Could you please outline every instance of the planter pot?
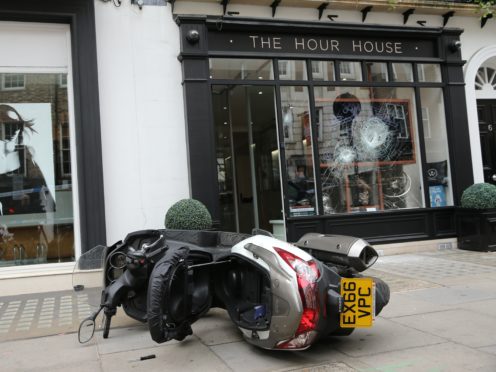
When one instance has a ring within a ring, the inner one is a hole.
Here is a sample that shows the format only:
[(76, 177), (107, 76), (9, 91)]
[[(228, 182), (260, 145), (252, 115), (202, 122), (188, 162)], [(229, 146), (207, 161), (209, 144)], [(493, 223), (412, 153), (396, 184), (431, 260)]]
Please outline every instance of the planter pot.
[(483, 210), (464, 208), (457, 208), (456, 216), (456, 220), (458, 240), (458, 248), (467, 250), (480, 251), (496, 251), (496, 209), (487, 209)]

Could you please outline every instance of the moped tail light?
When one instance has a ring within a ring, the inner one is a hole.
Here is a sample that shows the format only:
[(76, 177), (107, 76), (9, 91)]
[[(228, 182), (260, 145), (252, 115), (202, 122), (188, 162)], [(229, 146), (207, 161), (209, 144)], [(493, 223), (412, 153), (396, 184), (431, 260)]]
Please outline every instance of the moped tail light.
[(314, 340), (317, 334), (315, 331), (319, 317), (319, 309), (317, 287), (316, 283), (320, 275), (316, 262), (312, 260), (306, 261), (290, 252), (283, 249), (274, 247), (275, 250), (279, 255), (297, 274), (297, 279), (298, 289), (303, 306), (303, 310), (299, 325), (296, 331), (294, 338), (288, 341), (284, 341), (275, 347), (279, 349), (300, 349), (309, 346)]

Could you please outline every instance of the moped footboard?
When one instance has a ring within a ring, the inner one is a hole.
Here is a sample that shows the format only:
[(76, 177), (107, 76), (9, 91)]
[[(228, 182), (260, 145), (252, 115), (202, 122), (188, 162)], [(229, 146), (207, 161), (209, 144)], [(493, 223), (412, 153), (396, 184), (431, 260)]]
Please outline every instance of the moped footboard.
[(364, 271), (375, 263), (378, 257), (377, 251), (364, 240), (359, 238), (349, 236), (337, 235), (328, 235), (316, 233), (307, 233), (294, 244), (298, 247), (306, 251), (316, 258), (324, 262), (346, 267), (350, 267), (359, 272)]

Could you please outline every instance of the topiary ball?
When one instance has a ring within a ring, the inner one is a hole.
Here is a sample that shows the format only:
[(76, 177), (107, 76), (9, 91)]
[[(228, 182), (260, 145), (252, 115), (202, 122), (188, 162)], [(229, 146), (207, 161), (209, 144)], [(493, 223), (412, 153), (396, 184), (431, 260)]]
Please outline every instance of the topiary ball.
[(488, 183), (479, 183), (469, 186), (463, 193), (461, 199), (461, 206), (465, 208), (488, 209), (492, 208), (496, 208), (496, 186)]
[(191, 230), (199, 230), (210, 229), (212, 225), (212, 219), (208, 210), (204, 204), (197, 200), (193, 199), (182, 199), (171, 206), (168, 210), (165, 217), (165, 227), (168, 229)]

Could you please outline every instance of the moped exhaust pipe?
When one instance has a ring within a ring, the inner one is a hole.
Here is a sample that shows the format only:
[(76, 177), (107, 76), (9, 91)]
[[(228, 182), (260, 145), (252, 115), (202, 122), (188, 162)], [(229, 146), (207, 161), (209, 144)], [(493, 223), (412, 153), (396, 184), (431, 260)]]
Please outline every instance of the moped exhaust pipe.
[(298, 247), (308, 252), (316, 258), (324, 262), (329, 262), (337, 265), (351, 267), (360, 272), (365, 270), (374, 264), (378, 258), (378, 252), (364, 240), (356, 237), (337, 235), (329, 235), (314, 233), (307, 233), (294, 244)]

